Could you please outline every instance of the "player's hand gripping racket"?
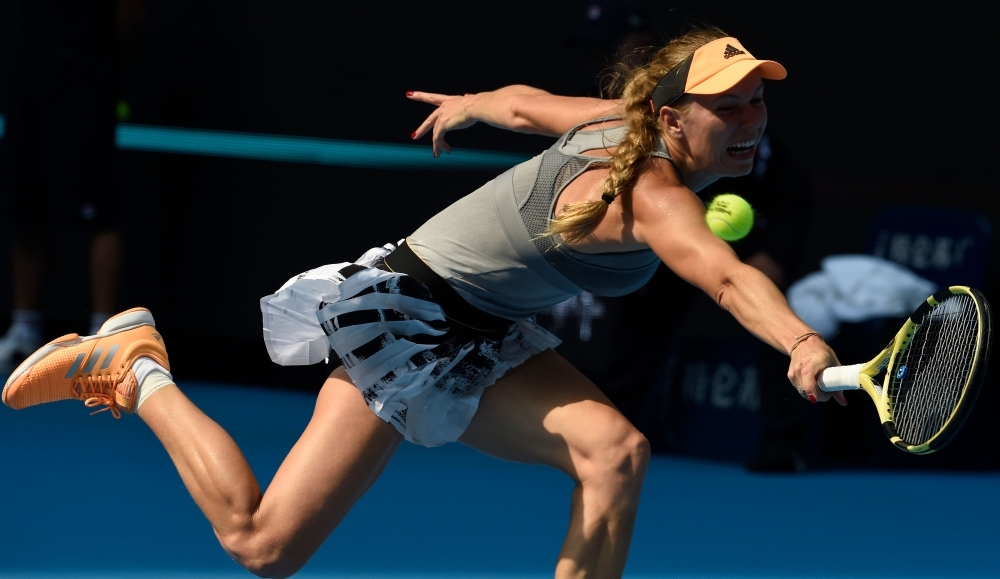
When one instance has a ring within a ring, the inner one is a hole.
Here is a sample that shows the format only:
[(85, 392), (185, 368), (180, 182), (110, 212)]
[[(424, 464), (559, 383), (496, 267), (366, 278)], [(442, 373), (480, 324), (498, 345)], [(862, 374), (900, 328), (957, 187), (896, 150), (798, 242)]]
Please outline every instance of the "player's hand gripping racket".
[(864, 389), (875, 403), (886, 434), (897, 448), (916, 454), (927, 454), (940, 449), (952, 439), (970, 413), (979, 392), (989, 356), (991, 330), (989, 305), (980, 291), (962, 286), (953, 286), (935, 294), (913, 312), (888, 347), (868, 363), (828, 368), (821, 373), (818, 387), (827, 392), (854, 389)]

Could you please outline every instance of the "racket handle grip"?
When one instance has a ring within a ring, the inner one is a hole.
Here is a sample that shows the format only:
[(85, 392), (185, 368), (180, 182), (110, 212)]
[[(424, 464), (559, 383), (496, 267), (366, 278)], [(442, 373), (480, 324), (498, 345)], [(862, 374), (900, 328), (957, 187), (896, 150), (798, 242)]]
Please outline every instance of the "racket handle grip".
[(824, 370), (819, 374), (818, 383), (819, 388), (825, 392), (833, 392), (847, 390), (856, 390), (861, 389), (859, 377), (863, 364), (831, 367)]

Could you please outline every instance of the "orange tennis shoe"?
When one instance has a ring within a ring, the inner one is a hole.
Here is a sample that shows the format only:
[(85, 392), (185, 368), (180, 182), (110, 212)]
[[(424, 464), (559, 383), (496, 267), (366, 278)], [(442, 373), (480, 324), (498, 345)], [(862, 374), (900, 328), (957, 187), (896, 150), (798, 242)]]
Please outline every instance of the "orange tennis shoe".
[(66, 335), (50, 342), (36, 351), (15, 369), (7, 381), (2, 392), (2, 402), (15, 410), (44, 403), (72, 399), (84, 401), (87, 407), (105, 406), (99, 412), (110, 410), (114, 418), (120, 418), (122, 411), (132, 413), (136, 398), (137, 383), (132, 367), (136, 359), (146, 355), (169, 370), (167, 353), (161, 336), (156, 330), (152, 315), (146, 308), (133, 308), (112, 317), (103, 324), (97, 335), (81, 337), (76, 334)]

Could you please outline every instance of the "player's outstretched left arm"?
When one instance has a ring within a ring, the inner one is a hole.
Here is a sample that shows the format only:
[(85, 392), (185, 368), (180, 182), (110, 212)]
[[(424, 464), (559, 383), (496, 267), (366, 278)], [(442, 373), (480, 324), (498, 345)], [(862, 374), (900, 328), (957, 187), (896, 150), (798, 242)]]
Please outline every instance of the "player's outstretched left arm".
[(431, 131), (435, 156), (452, 150), (444, 138), (446, 132), (466, 128), (478, 122), (517, 132), (550, 136), (560, 136), (574, 126), (588, 120), (604, 116), (622, 115), (623, 109), (619, 102), (586, 97), (569, 97), (553, 95), (543, 90), (523, 85), (513, 85), (493, 91), (463, 95), (446, 95), (416, 91), (406, 93), (408, 98), (437, 106), (411, 137), (417, 139)]

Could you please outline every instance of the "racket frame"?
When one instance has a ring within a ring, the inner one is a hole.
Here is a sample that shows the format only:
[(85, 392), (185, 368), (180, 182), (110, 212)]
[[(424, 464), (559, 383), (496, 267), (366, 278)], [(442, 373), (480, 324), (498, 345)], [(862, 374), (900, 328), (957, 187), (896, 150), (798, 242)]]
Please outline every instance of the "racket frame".
[[(915, 454), (929, 454), (945, 446), (955, 435), (968, 416), (978, 396), (988, 363), (991, 335), (990, 311), (988, 303), (980, 291), (964, 286), (951, 286), (932, 295), (912, 313), (887, 347), (868, 363), (853, 366), (847, 374), (853, 375), (853, 369), (857, 368), (856, 385), (850, 385), (847, 381), (834, 380), (834, 373), (829, 370), (820, 380), (821, 388), (828, 391), (862, 388), (874, 402), (885, 433), (893, 444), (903, 451)], [(907, 444), (898, 434), (894, 420), (888, 384), (893, 378), (899, 358), (907, 350), (925, 315), (933, 308), (954, 295), (969, 295), (977, 309), (979, 323), (972, 368), (967, 375), (957, 403), (941, 429), (925, 442), (918, 445)], [(886, 377), (885, 384), (879, 384), (875, 378), (884, 372)], [(843, 379), (844, 372), (840, 371), (838, 378)]]

